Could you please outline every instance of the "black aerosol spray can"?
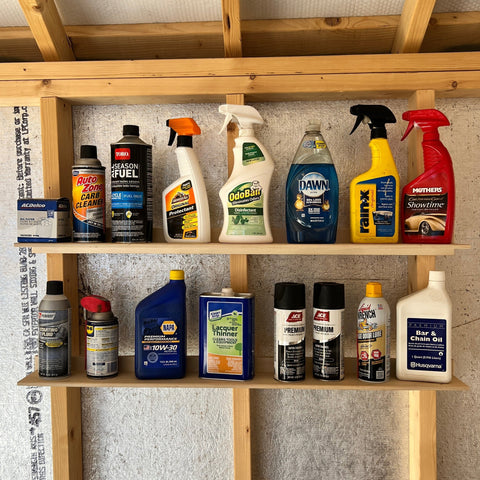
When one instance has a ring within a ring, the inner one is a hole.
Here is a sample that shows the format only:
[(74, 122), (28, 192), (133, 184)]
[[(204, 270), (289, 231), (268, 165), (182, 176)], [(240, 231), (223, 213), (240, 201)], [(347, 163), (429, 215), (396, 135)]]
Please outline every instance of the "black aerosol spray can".
[(275, 284), (274, 309), (274, 330), (275, 334), (274, 343), (275, 350), (274, 355), (274, 379), (284, 381), (295, 381), (305, 379), (305, 285), (300, 283), (282, 282)]
[(112, 242), (127, 243), (152, 241), (153, 217), (152, 192), (152, 147), (144, 142), (139, 137), (139, 127), (135, 125), (123, 125), (123, 138), (111, 145), (111, 192), (112, 214)]
[(342, 380), (344, 377), (344, 344), (343, 321), (345, 304), (344, 293), (344, 285), (333, 282), (318, 282), (314, 284), (313, 307), (313, 377), (325, 380)]

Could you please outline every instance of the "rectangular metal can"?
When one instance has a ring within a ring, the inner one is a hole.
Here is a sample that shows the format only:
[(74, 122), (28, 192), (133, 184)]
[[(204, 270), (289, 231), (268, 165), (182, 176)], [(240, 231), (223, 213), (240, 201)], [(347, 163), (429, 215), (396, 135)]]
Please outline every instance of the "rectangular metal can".
[(219, 293), (205, 293), (200, 295), (199, 316), (199, 377), (233, 380), (248, 380), (253, 378), (254, 374), (254, 295), (249, 293), (235, 293), (230, 289), (224, 289)]

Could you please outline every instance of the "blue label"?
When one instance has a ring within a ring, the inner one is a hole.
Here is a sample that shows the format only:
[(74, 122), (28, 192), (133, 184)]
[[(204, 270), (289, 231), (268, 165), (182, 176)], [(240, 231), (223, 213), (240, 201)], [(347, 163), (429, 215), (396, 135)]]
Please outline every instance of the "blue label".
[(446, 347), (447, 342), (446, 319), (429, 319), (407, 318), (407, 370), (430, 371), (446, 372), (446, 358), (447, 354)]
[(178, 367), (180, 363), (180, 337), (177, 323), (172, 318), (166, 317), (150, 318), (144, 322), (141, 334), (142, 364), (144, 368), (161, 368)]
[(112, 209), (139, 209), (143, 208), (143, 199), (144, 195), (143, 192), (125, 191), (118, 191), (116, 192), (112, 192), (111, 198), (112, 204)]

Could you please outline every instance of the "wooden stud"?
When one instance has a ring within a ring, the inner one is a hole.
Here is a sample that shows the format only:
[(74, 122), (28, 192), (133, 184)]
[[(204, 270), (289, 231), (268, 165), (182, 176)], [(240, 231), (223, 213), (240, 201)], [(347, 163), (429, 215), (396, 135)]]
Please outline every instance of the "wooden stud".
[(252, 478), (251, 469), (252, 471), (251, 458), (251, 427), (250, 404), (250, 389), (246, 388), (233, 388), (233, 417), (234, 427), (233, 431), (234, 443), (234, 476), (235, 480), (248, 480)]
[(53, 0), (18, 0), (35, 39), (45, 61), (66, 61), (75, 60), (75, 56), (66, 33), (55, 4)]
[(409, 458), (410, 480), (433, 480), (437, 478), (436, 452), (436, 391), (409, 391)]
[(240, 0), (222, 0), (222, 15), (223, 19), (222, 23), (223, 27), (224, 43), (225, 57), (242, 57), (241, 31), (240, 26)]
[(405, 0), (399, 25), (392, 49), (392, 53), (410, 53), (419, 52), (435, 5), (435, 0)]

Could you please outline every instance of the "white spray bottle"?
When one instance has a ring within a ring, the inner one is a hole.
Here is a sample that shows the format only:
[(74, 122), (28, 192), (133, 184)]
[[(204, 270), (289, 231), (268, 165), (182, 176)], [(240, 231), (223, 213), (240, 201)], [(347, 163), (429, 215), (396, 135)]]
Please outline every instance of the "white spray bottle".
[(204, 181), (197, 156), (192, 146), (192, 136), (200, 134), (201, 130), (192, 118), (167, 119), (167, 125), (170, 129), (169, 145), (173, 144), (176, 135), (178, 133), (176, 153), (180, 173), (180, 177), (166, 188), (162, 193), (163, 205), (163, 215), (164, 235), (166, 242), (203, 243), (210, 243), (210, 218), (208, 200)]
[(234, 156), (234, 165), (231, 175), (219, 193), (224, 212), (224, 218), (223, 227), (219, 237), (219, 242), (234, 243), (269, 243), (273, 241), (269, 220), (269, 191), (274, 165), (270, 155), (256, 137), (253, 128), (253, 124), (263, 124), (263, 120), (257, 110), (251, 106), (226, 104), (219, 107), (219, 112), (226, 116), (225, 121), (220, 133), (224, 131), (230, 121), (236, 121), (239, 125), (239, 136), (235, 139)]

